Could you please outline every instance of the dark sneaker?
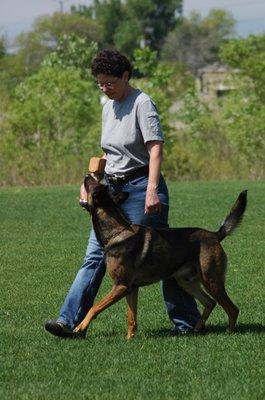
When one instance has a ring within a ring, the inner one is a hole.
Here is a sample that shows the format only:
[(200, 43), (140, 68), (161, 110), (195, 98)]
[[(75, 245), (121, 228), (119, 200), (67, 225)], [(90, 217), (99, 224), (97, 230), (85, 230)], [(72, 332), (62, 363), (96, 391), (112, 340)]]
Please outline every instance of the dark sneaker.
[(47, 331), (53, 335), (64, 338), (80, 339), (84, 339), (85, 337), (86, 332), (75, 333), (73, 330), (61, 322), (56, 320), (47, 320), (44, 326)]
[(177, 335), (186, 335), (194, 333), (194, 331), (192, 327), (184, 326), (186, 327), (182, 326), (176, 326), (174, 327), (173, 327), (171, 331), (172, 331), (172, 334)]
[(200, 331), (194, 331), (194, 328), (189, 326), (185, 326), (183, 325), (181, 326), (174, 326), (172, 329), (172, 333), (175, 335), (192, 335), (190, 334), (197, 335), (202, 335), (206, 333), (207, 333), (206, 327), (204, 326), (202, 327)]

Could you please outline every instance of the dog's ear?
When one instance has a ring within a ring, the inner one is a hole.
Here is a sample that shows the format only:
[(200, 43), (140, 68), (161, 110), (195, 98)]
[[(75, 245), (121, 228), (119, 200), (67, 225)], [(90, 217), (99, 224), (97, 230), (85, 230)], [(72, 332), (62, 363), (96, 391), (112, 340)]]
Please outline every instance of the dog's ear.
[(118, 192), (110, 192), (110, 194), (112, 198), (115, 203), (116, 204), (118, 205), (124, 202), (129, 197), (129, 193), (127, 192), (120, 191)]

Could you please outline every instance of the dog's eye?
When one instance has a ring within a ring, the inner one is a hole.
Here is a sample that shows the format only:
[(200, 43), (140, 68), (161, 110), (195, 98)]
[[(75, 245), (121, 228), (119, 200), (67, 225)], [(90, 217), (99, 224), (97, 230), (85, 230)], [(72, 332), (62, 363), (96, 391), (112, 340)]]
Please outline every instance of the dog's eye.
[(99, 204), (103, 205), (104, 200), (110, 197), (107, 194), (107, 188), (103, 186), (101, 187), (96, 187), (92, 195), (93, 201), (97, 203), (95, 204)]

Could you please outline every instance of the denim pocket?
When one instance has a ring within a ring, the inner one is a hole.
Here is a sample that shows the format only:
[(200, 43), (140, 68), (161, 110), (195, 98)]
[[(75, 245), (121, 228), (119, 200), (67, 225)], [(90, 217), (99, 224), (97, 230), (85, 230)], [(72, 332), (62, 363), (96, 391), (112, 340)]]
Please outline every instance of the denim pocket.
[(147, 176), (143, 176), (134, 179), (130, 181), (129, 182), (129, 186), (134, 187), (132, 188), (137, 188), (146, 189), (147, 187), (148, 182), (148, 178)]

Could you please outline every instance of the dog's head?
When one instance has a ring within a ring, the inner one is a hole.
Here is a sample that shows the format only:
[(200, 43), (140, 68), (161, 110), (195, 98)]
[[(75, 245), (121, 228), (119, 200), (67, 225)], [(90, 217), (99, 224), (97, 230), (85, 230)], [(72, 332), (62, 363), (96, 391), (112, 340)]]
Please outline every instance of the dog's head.
[(129, 193), (120, 191), (121, 192), (114, 192), (109, 189), (108, 186), (102, 184), (90, 174), (87, 174), (84, 180), (84, 184), (87, 194), (87, 198), (88, 210), (90, 211), (94, 208), (110, 206), (114, 204), (116, 205), (120, 204), (128, 198)]

